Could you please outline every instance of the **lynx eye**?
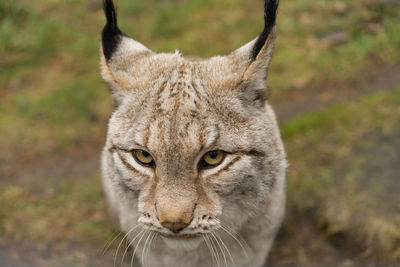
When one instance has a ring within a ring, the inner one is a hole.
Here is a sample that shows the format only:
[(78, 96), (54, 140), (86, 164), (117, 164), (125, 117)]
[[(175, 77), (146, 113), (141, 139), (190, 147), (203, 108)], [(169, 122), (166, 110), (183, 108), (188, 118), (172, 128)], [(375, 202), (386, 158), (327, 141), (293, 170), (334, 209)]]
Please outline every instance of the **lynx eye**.
[(144, 150), (137, 149), (132, 151), (132, 154), (135, 160), (140, 164), (147, 167), (151, 167), (154, 165), (154, 161), (152, 156), (148, 152)]
[(214, 151), (210, 151), (205, 154), (202, 159), (204, 167), (207, 168), (215, 167), (216, 166), (223, 162), (225, 156), (225, 152), (221, 150), (212, 150)]

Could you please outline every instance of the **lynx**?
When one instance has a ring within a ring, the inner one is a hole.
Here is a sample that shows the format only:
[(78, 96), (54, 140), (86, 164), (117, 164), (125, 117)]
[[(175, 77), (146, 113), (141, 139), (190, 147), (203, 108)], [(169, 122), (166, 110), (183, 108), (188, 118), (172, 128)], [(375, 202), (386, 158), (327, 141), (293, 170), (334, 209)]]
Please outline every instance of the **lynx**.
[(102, 153), (102, 172), (104, 193), (112, 214), (116, 217), (128, 243), (131, 264), (156, 267), (169, 266), (263, 266), (283, 218), (285, 202), (285, 187), (286, 157), (275, 115), (267, 100), (268, 93), (266, 81), (268, 68), (271, 60), (276, 32), (275, 19), (279, 0), (266, 0), (264, 7), (265, 27), (257, 38), (226, 56), (217, 56), (207, 59), (196, 59), (184, 57), (179, 53), (154, 53), (145, 46), (122, 33), (117, 25), (116, 11), (112, 0), (103, 0), (107, 22), (102, 32), (101, 49), (101, 75), (110, 86), (117, 105), (109, 121), (106, 143)]

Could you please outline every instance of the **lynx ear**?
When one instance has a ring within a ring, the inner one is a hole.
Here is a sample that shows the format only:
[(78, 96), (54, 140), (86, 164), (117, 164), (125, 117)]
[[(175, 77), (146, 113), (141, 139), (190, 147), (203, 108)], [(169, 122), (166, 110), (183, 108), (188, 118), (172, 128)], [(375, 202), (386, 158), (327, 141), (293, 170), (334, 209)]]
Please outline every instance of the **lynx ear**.
[(112, 0), (103, 0), (103, 8), (106, 16), (107, 22), (102, 31), (101, 46), (101, 72), (104, 80), (110, 84), (114, 91), (114, 93), (122, 93), (117, 89), (124, 90), (129, 90), (132, 85), (132, 74), (139, 64), (137, 63), (137, 59), (146, 54), (146, 55), (152, 53), (150, 50), (140, 43), (127, 36), (118, 28), (115, 8)]
[(276, 14), (279, 2), (278, 0), (266, 0), (264, 7), (264, 21), (265, 23), (264, 28), (260, 35), (254, 40), (238, 49), (232, 54), (235, 62), (241, 62), (237, 65), (241, 70), (237, 70), (242, 76), (241, 84), (246, 90), (246, 99), (253, 100), (259, 100), (264, 101), (267, 97), (267, 87), (266, 80), (269, 66), (272, 57), (276, 32), (276, 28), (275, 24), (276, 18)]

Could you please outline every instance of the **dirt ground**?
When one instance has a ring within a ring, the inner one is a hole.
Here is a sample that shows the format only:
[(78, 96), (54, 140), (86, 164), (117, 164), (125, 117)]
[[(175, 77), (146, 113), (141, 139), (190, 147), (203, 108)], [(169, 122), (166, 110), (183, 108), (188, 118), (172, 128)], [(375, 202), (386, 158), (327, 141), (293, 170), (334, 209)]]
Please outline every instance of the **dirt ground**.
[[(291, 118), (314, 110), (318, 110), (343, 100), (356, 99), (363, 94), (378, 90), (387, 91), (392, 90), (400, 84), (400, 65), (395, 65), (377, 70), (374, 75), (360, 78), (352, 83), (348, 83), (333, 81), (317, 82), (310, 90), (293, 92), (284, 97), (275, 100), (272, 93), (272, 104), (276, 110), (280, 123), (284, 122)], [(271, 255), (270, 266), (278, 267), (301, 266), (380, 266), (376, 263), (358, 261), (353, 258), (351, 249), (336, 246), (332, 240), (328, 240), (318, 231), (316, 226), (307, 219), (307, 214), (300, 214), (298, 222), (299, 231), (293, 233), (281, 231)], [(92, 247), (60, 242), (56, 244), (46, 244), (44, 248), (28, 240), (24, 242), (18, 242), (0, 239), (0, 265), (12, 267), (39, 266), (113, 266), (115, 251), (110, 251), (102, 256), (100, 251), (104, 244)], [(66, 181), (75, 181), (81, 179), (90, 179), (99, 174), (99, 158), (101, 145), (95, 143), (89, 153), (86, 153), (84, 157), (76, 157), (76, 155), (60, 155), (51, 159), (41, 159), (36, 162), (32, 162), (21, 168), (15, 168), (7, 174), (7, 178), (0, 180), (0, 185), (6, 183), (22, 183), (26, 180), (32, 181), (39, 177), (36, 190), (40, 193), (42, 183), (46, 181), (58, 183), (54, 179), (62, 179)], [(392, 157), (389, 162), (385, 160), (375, 162), (368, 171), (372, 175), (381, 167), (392, 170), (395, 168), (385, 168), (387, 164), (395, 164), (400, 161), (400, 147), (390, 144), (399, 144), (399, 135), (394, 135), (387, 138), (377, 139), (376, 147), (380, 147), (379, 151), (390, 149)], [(300, 246), (305, 250), (312, 251), (313, 259), (311, 265), (309, 261), (299, 262), (298, 255), (291, 255), (294, 246)], [(398, 188), (398, 184), (388, 184), (389, 187)], [(394, 172), (388, 175), (397, 178)], [(368, 153), (368, 151), (362, 151), (359, 153)], [(378, 151), (374, 149), (370, 151)]]

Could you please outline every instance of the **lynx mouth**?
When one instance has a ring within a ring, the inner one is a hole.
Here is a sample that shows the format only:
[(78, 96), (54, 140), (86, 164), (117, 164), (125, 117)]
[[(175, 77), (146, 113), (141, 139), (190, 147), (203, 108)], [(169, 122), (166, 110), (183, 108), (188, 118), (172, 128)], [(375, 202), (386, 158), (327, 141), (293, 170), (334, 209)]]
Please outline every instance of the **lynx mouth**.
[(201, 236), (198, 234), (171, 234), (159, 233), (164, 237), (174, 239), (182, 240), (187, 239), (191, 239), (196, 238)]
[(174, 249), (186, 251), (191, 251), (197, 249), (203, 242), (203, 238), (201, 238), (201, 235), (197, 234), (182, 234), (174, 235), (166, 234), (162, 233), (161, 235), (162, 239), (167, 246), (172, 249)]

